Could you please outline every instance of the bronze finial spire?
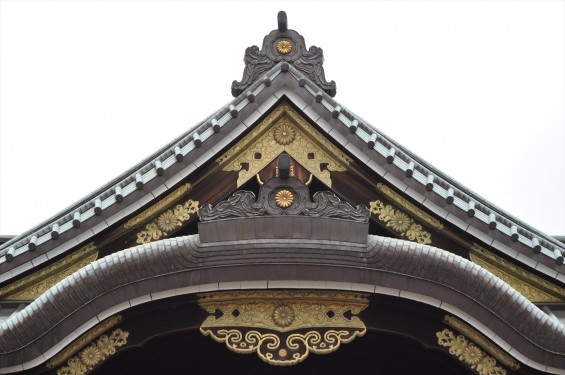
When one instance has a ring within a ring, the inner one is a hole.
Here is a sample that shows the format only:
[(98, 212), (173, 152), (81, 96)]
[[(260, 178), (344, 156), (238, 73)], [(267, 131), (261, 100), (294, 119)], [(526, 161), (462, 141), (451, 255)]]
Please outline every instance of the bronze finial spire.
[(278, 29), (280, 32), (284, 32), (287, 31), (288, 27), (287, 17), (286, 12), (282, 11), (279, 11), (277, 18), (278, 18)]
[(284, 11), (280, 11), (277, 16), (278, 25), (278, 29), (273, 31), (264, 38), (261, 50), (255, 45), (251, 46), (246, 49), (244, 58), (245, 66), (242, 79), (240, 82), (234, 80), (232, 84), (232, 95), (236, 97), (246, 90), (250, 85), (279, 62), (284, 61), (290, 64), (311, 80), (330, 96), (334, 97), (336, 93), (336, 85), (335, 81), (327, 82), (325, 78), (324, 70), (322, 66), (324, 61), (323, 50), (317, 46), (312, 46), (307, 50), (304, 39), (300, 34), (293, 30), (288, 29), (287, 15)]

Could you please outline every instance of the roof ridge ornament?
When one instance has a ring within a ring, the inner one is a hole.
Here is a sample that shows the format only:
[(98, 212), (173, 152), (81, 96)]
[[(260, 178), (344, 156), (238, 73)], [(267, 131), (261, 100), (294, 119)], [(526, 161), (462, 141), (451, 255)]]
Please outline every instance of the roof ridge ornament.
[(308, 186), (300, 180), (289, 175), (290, 165), (290, 157), (286, 154), (281, 154), (278, 159), (279, 177), (272, 178), (263, 184), (260, 189), (258, 199), (253, 192), (243, 190), (237, 191), (228, 199), (220, 202), (213, 206), (209, 203), (202, 205), (198, 212), (199, 219), (203, 222), (232, 218), (240, 218), (264, 216), (299, 216), (338, 218), (364, 223), (368, 222), (370, 215), (369, 209), (363, 205), (353, 206), (347, 202), (343, 201), (332, 192), (328, 191), (319, 191), (315, 193), (311, 200)]
[(255, 81), (264, 73), (273, 67), (279, 62), (284, 61), (292, 65), (320, 87), (320, 88), (333, 98), (336, 94), (336, 85), (335, 81), (327, 82), (325, 78), (324, 70), (322, 66), (324, 61), (323, 50), (316, 46), (311, 46), (308, 50), (306, 47), (304, 37), (294, 30), (289, 30), (286, 13), (280, 10), (277, 17), (278, 25), (278, 29), (272, 31), (264, 38), (261, 50), (255, 45), (247, 48), (244, 57), (245, 67), (242, 79), (239, 83), (235, 79), (232, 83), (232, 94), (235, 98), (242, 93)]

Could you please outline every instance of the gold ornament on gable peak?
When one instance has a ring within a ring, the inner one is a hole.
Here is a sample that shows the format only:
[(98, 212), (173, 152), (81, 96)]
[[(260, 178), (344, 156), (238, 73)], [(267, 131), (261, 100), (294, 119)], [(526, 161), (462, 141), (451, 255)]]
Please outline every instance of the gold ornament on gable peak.
[(289, 54), (292, 50), (292, 44), (290, 41), (286, 40), (282, 40), (278, 42), (276, 46), (277, 52), (284, 55)]
[[(272, 112), (246, 136), (217, 160), (224, 171), (234, 171), (238, 172), (237, 186), (239, 187), (252, 178), (282, 153), (286, 152), (298, 163), (327, 186), (332, 187), (331, 172), (343, 172), (347, 170), (351, 160), (340, 150), (316, 130), (287, 104), (283, 103)], [(322, 165), (326, 166), (323, 170)]]

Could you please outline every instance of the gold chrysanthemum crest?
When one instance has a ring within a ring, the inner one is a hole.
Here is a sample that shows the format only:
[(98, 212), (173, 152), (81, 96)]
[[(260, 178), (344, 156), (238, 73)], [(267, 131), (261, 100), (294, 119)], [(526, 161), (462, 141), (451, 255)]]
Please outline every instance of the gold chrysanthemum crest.
[(274, 322), (277, 326), (283, 327), (287, 327), (293, 322), (295, 318), (295, 314), (294, 310), (290, 306), (286, 304), (282, 304), (275, 307), (273, 311), (272, 317)]
[(93, 346), (89, 346), (80, 353), (80, 358), (81, 360), (86, 366), (93, 367), (97, 364), (102, 360), (102, 353), (98, 347)]
[(281, 190), (276, 193), (275, 197), (275, 201), (278, 206), (282, 208), (288, 208), (292, 203), (294, 199), (293, 193), (288, 190)]
[(291, 125), (286, 122), (283, 122), (274, 129), (273, 136), (276, 142), (284, 146), (289, 144), (293, 142), (296, 137), (296, 131)]
[(292, 45), (290, 41), (286, 40), (283, 40), (278, 42), (276, 48), (279, 53), (285, 55), (291, 52), (292, 50)]

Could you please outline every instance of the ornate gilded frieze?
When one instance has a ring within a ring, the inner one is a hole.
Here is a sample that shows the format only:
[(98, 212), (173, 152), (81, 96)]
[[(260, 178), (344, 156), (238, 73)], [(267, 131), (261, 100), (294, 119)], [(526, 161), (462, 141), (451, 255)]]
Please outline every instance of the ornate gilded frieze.
[(459, 335), (447, 328), (436, 333), (439, 345), (448, 348), (450, 354), (454, 356), (481, 375), (505, 375), (507, 372), (506, 367), (515, 370), (520, 369), (520, 364), (513, 358), (498, 347), (476, 330), (454, 316), (446, 315), (444, 321), (460, 333)]
[(445, 315), (444, 320), (452, 327), (479, 346), (499, 361), (502, 365), (515, 370), (520, 368), (520, 365), (517, 361), (494, 344), (483, 335), (456, 317), (449, 315)]
[(378, 220), (384, 223), (395, 232), (401, 236), (413, 241), (415, 241), (421, 244), (432, 244), (431, 234), (423, 229), (422, 225), (418, 224), (409, 216), (403, 212), (394, 208), (390, 205), (386, 205), (378, 199), (369, 203), (370, 207), (370, 212), (378, 216)]
[(224, 171), (235, 171), (239, 173), (237, 184), (238, 188), (252, 178), (279, 155), (284, 152), (288, 153), (291, 157), (327, 186), (331, 187), (331, 172), (342, 172), (346, 171), (351, 160), (342, 152), (309, 124), (287, 104), (281, 104), (250, 133), (217, 160)]
[(189, 200), (185, 202), (177, 205), (173, 208), (163, 212), (156, 218), (146, 225), (144, 229), (137, 233), (136, 244), (144, 244), (152, 242), (166, 236), (183, 225), (183, 223), (189, 220), (191, 216), (198, 212), (199, 201)]
[(126, 344), (129, 333), (118, 328), (107, 335), (100, 336), (96, 342), (93, 342), (68, 360), (65, 367), (63, 366), (57, 370), (57, 375), (83, 375), (89, 372), (111, 356), (116, 353), (117, 349), (118, 348)]
[(120, 322), (122, 319), (121, 315), (114, 315), (101, 322), (74, 341), (62, 351), (55, 356), (50, 360), (46, 364), (48, 368), (54, 368), (60, 365), (97, 337), (101, 335)]
[(481, 375), (506, 375), (507, 371), (502, 367), (497, 365), (497, 361), (482, 350), (472, 342), (462, 335), (457, 335), (452, 331), (446, 328), (436, 333), (438, 344), (449, 349), (449, 353), (454, 356)]
[(187, 183), (188, 184), (184, 184), (167, 196), (149, 208), (128, 221), (124, 226), (125, 229), (130, 229), (138, 226), (146, 222), (156, 215), (160, 212), (164, 210), (184, 196), (187, 193), (192, 189), (191, 184)]
[(94, 261), (98, 255), (98, 250), (94, 243), (90, 243), (66, 257), (38, 271), (15, 282), (0, 289), (0, 301), (33, 301), (58, 282), (80, 269)]
[(406, 199), (401, 196), (388, 186), (384, 184), (379, 183), (376, 187), (390, 199), (427, 224), (435, 228), (439, 229), (443, 229), (443, 224), (438, 220), (417, 207)]
[[(309, 353), (326, 354), (336, 351), (342, 345), (366, 334), (366, 327), (357, 315), (369, 305), (366, 295), (358, 293), (315, 291), (253, 291), (200, 294), (199, 305), (210, 314), (202, 324), (199, 330), (206, 336), (211, 336), (216, 342), (224, 343), (231, 350), (237, 353), (247, 354), (256, 353), (264, 361), (272, 365), (286, 366), (298, 364), (306, 359)], [(219, 311), (222, 315), (217, 317)]]
[(506, 260), (491, 253), (477, 244), (473, 244), (469, 254), (472, 261), (486, 269), (514, 288), (530, 301), (535, 303), (558, 302), (565, 302), (565, 289), (561, 288), (542, 278), (532, 274)]

